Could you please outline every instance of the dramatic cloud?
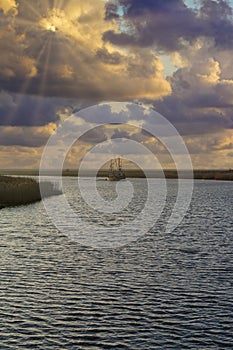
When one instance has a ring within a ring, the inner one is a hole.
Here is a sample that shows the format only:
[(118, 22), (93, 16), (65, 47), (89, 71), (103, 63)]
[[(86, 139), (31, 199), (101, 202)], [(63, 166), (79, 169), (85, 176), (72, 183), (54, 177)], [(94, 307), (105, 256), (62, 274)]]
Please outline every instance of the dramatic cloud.
[(169, 1), (133, 0), (116, 0), (108, 4), (106, 8), (106, 18), (108, 19), (117, 18), (116, 14), (119, 7), (122, 7), (124, 11), (123, 17), (118, 16), (118, 21), (125, 20), (130, 28), (130, 31), (118, 32), (110, 30), (104, 34), (104, 39), (112, 42), (117, 45), (137, 45), (141, 47), (147, 47), (155, 44), (159, 49), (176, 50), (181, 45), (181, 39), (190, 41), (199, 35), (202, 30), (202, 27), (200, 22), (193, 11), (185, 6), (183, 2), (178, 0)]
[(17, 4), (15, 0), (0, 0), (0, 10), (2, 10), (5, 15), (8, 14), (12, 15), (16, 15), (17, 13)]
[(47, 125), (42, 127), (12, 127), (10, 126), (0, 127), (0, 146), (15, 146), (36, 147), (40, 147), (45, 145), (48, 139), (54, 132), (56, 128), (56, 124), (51, 123)]
[(59, 100), (55, 98), (45, 98), (27, 95), (11, 94), (2, 91), (0, 94), (0, 125), (21, 126), (39, 126), (47, 124), (50, 122), (56, 122), (60, 119), (59, 112), (64, 105), (69, 101)]
[(226, 1), (222, 0), (215, 1), (211, 0), (203, 0), (200, 10), (196, 11), (186, 6), (182, 0), (157, 1), (149, 0), (111, 0), (106, 7), (106, 19), (115, 20), (119, 23), (121, 28), (126, 28), (126, 30), (110, 30), (104, 33), (104, 39), (118, 45), (128, 46), (129, 45), (134, 45), (142, 47), (148, 47), (155, 45), (160, 49), (167, 51), (175, 51), (188, 44), (192, 44), (197, 38), (205, 36), (205, 37), (214, 38), (216, 46), (223, 47), (228, 47), (233, 45), (233, 32), (232, 9)]
[[(163, 66), (156, 53), (149, 48), (144, 50), (130, 49), (126, 51), (103, 42), (103, 33), (118, 26), (105, 20), (105, 2), (98, 0), (94, 2), (90, 0), (80, 1), (71, 0), (64, 2), (62, 6), (53, 1), (36, 2), (32, 3), (26, 0), (22, 0), (16, 4), (12, 2), (2, 4), (3, 11), (0, 15), (3, 24), (0, 27), (0, 45), (1, 49), (0, 66), (0, 84), (2, 89), (12, 92), (35, 94), (35, 95), (90, 99), (96, 101), (107, 99), (127, 99), (147, 97), (155, 99), (170, 94), (170, 86), (163, 76)], [(12, 17), (11, 12), (12, 8), (17, 8), (17, 12)]]
[(210, 134), (206, 134), (203, 138), (203, 135), (198, 135), (190, 137), (185, 137), (185, 141), (191, 155), (194, 167), (195, 168), (201, 168), (203, 169), (210, 168), (214, 169), (227, 168), (227, 169), (232, 168), (232, 156), (230, 150), (233, 150), (233, 130), (229, 130), (225, 131), (224, 130), (216, 132)]
[[(172, 123), (184, 137), (196, 167), (232, 167), (233, 96), (233, 25), (232, 2), (225, 0), (201, 0), (195, 9), (182, 0), (80, 0), (54, 1), (0, 0), (0, 150), (2, 167), (13, 167), (19, 165), (25, 167), (37, 167), (43, 147), (60, 122), (85, 107), (101, 102), (103, 114), (110, 123), (114, 123), (114, 110), (102, 102), (112, 100), (145, 102), (158, 111)], [(94, 144), (118, 137), (129, 137), (145, 145), (157, 154), (165, 155), (164, 150), (155, 139), (139, 131), (121, 128), (116, 125), (107, 130), (103, 128), (89, 132), (71, 150), (66, 159), (68, 168), (77, 163)], [(122, 122), (129, 117), (140, 127), (144, 124), (143, 115), (132, 106), (122, 111)], [(86, 117), (85, 123), (96, 123), (97, 119), (94, 111)]]
[[(155, 108), (176, 125), (176, 126), (182, 134), (208, 133), (213, 131), (225, 129), (233, 128), (233, 78), (228, 74), (230, 61), (224, 59), (229, 56), (230, 52), (225, 50), (220, 52), (216, 48), (213, 41), (205, 39), (199, 39), (196, 44), (181, 51), (184, 66), (180, 68), (169, 78), (172, 88), (172, 94), (161, 101), (155, 103)], [(231, 58), (231, 64), (233, 63)]]
[(31, 169), (35, 169), (39, 168), (40, 160), (43, 150), (43, 148), (24, 147), (18, 146), (1, 146), (0, 144), (0, 155), (1, 153), (0, 162), (0, 168), (3, 169), (9, 169), (14, 168), (18, 169), (22, 168)]

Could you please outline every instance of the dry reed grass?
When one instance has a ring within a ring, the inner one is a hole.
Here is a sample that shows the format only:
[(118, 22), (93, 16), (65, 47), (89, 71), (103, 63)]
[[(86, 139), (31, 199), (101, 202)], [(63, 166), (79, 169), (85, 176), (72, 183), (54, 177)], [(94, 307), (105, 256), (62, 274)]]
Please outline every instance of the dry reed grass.
[[(40, 186), (38, 182), (34, 179), (25, 177), (0, 176), (0, 208), (11, 206), (15, 206), (29, 204), (41, 200)], [(61, 194), (61, 191), (55, 187), (53, 183), (47, 182), (43, 182), (43, 191), (45, 197)]]

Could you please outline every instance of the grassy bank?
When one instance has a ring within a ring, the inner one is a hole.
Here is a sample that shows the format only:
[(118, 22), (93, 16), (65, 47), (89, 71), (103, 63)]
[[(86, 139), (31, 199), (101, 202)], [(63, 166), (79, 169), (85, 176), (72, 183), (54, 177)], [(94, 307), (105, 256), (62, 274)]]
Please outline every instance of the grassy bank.
[[(193, 174), (194, 179), (211, 180), (220, 180), (233, 181), (233, 169), (223, 170), (219, 170), (215, 169), (211, 170), (198, 170), (194, 169)], [(1, 173), (7, 175), (12, 175), (35, 176), (39, 176), (39, 170), (1, 170)], [(127, 178), (144, 178), (145, 176), (144, 172), (139, 169), (124, 169)], [(75, 177), (79, 175), (78, 169), (64, 169), (62, 173), (63, 176)], [(168, 179), (177, 179), (178, 175), (176, 170), (168, 170), (164, 169), (164, 176)], [(147, 170), (147, 176), (150, 178), (161, 178), (161, 172), (154, 170)], [(104, 169), (100, 169), (97, 176), (100, 177), (108, 177), (108, 170)], [(44, 172), (44, 175), (53, 176), (60, 176), (59, 172), (55, 170), (46, 171), (48, 172)], [(184, 170), (180, 172), (179, 177), (185, 179), (190, 178), (190, 173)], [(95, 172), (91, 170), (87, 170), (83, 175), (88, 177), (95, 176)]]
[[(26, 205), (41, 200), (40, 186), (38, 182), (32, 178), (22, 177), (0, 176), (0, 208), (11, 206)], [(55, 187), (52, 183), (48, 182), (43, 182), (43, 193), (46, 193), (45, 197), (61, 194), (61, 192), (57, 189)]]

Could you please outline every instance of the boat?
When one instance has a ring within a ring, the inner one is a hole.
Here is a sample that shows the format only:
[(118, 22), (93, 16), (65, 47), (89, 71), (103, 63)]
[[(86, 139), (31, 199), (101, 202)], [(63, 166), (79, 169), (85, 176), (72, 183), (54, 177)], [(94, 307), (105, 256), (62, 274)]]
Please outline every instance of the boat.
[(123, 170), (122, 166), (122, 162), (121, 158), (117, 158), (115, 159), (111, 159), (110, 163), (109, 172), (107, 180), (112, 181), (119, 181), (126, 178), (125, 172)]

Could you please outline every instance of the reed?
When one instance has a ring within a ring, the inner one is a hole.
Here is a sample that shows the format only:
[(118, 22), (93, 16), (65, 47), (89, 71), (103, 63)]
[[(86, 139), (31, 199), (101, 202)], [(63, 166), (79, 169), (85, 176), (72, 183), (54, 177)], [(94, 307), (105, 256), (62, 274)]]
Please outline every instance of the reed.
[[(35, 179), (23, 177), (0, 176), (0, 208), (11, 206), (15, 206), (24, 205), (36, 202), (42, 199), (39, 183)], [(56, 188), (54, 184), (50, 182), (44, 182), (41, 184), (43, 187), (43, 197), (47, 197), (61, 194), (60, 190)]]

